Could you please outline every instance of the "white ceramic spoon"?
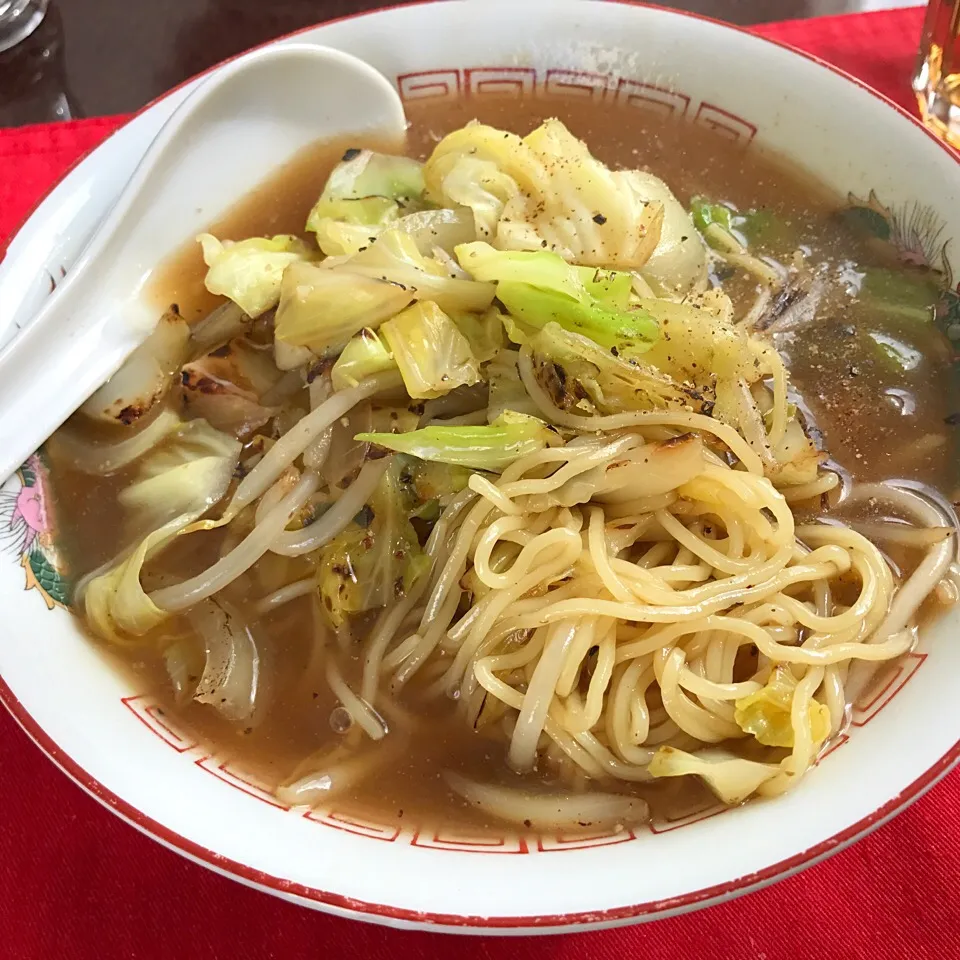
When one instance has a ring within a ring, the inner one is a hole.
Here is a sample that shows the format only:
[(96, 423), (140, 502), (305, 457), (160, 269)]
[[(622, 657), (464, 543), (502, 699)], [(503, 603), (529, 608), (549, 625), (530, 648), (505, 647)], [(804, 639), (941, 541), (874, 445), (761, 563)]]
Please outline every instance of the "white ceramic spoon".
[(317, 45), (295, 44), (256, 51), (232, 61), (209, 76), (178, 108), (158, 134), (118, 200), (68, 274), (23, 331), (0, 352), (0, 484), (7, 479), (123, 362), (152, 331), (161, 312), (143, 296), (145, 283), (158, 264), (216, 218), (299, 149), (318, 139), (369, 132), (402, 139), (406, 123), (401, 100), (389, 81), (368, 64), (342, 52)]

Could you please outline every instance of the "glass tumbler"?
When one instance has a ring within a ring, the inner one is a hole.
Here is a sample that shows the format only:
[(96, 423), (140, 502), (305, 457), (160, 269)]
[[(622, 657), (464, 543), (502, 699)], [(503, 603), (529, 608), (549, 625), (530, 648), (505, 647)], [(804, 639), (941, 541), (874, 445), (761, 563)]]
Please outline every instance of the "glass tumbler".
[(922, 119), (928, 127), (955, 146), (960, 146), (960, 34), (960, 0), (929, 0), (921, 37), (921, 44), (913, 81)]
[(0, 53), (14, 46), (32, 34), (44, 19), (50, 0), (0, 0)]

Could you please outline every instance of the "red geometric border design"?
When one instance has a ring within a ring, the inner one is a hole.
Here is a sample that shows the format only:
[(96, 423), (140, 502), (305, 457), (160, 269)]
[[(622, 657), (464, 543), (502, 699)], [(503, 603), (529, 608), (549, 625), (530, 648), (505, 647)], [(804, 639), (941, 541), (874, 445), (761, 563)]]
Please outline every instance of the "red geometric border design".
[[(555, 67), (547, 68), (540, 83), (534, 67), (508, 66), (476, 66), (462, 69), (451, 67), (398, 75), (396, 79), (401, 98), (405, 101), (428, 99), (451, 99), (458, 96), (475, 97), (490, 95), (512, 95), (519, 98), (541, 92), (574, 96), (599, 102), (611, 96), (622, 105), (654, 109), (662, 114), (683, 117), (689, 115), (692, 99), (688, 94), (668, 87), (613, 75)], [(756, 125), (713, 104), (701, 102), (693, 121), (743, 145), (750, 144), (757, 132)]]
[(438, 69), (398, 75), (396, 79), (398, 89), (402, 100), (409, 101), (427, 99), (452, 99), (461, 93), (461, 78), (460, 71), (456, 69)]
[(537, 75), (535, 69), (527, 67), (507, 67), (484, 67), (468, 68), (463, 71), (464, 82), (463, 87), (465, 94), (469, 97), (487, 95), (510, 95), (520, 98), (534, 93), (537, 86)]
[(851, 722), (853, 726), (863, 727), (883, 709), (914, 675), (927, 658), (927, 654), (910, 652), (877, 675), (868, 690), (864, 692), (853, 707)]
[(551, 69), (546, 71), (543, 88), (545, 93), (590, 99), (596, 102), (602, 101), (611, 87), (611, 76), (607, 75), (575, 70)]
[(489, 854), (525, 854), (530, 852), (525, 838), (513, 835), (480, 837), (458, 832), (456, 828), (440, 827), (441, 828), (418, 829), (411, 839), (411, 845), (427, 849)]
[(739, 116), (705, 101), (699, 105), (694, 122), (711, 130), (728, 139), (746, 146), (753, 140), (757, 132), (757, 127)]
[(632, 829), (623, 829), (613, 832), (602, 832), (594, 834), (576, 834), (568, 836), (562, 834), (538, 836), (535, 848), (542, 853), (575, 850), (589, 849), (614, 845), (636, 839), (638, 834)]
[(401, 828), (397, 825), (385, 825), (361, 819), (355, 814), (336, 811), (329, 811), (309, 810), (303, 815), (307, 819), (343, 831), (372, 839), (393, 842), (401, 836)]
[(716, 801), (707, 801), (705, 804), (678, 816), (651, 821), (648, 825), (651, 833), (657, 835), (669, 832), (704, 821), (727, 812), (732, 809)]
[(685, 117), (692, 99), (685, 94), (668, 88), (623, 78), (620, 78), (617, 84), (616, 95), (617, 102), (625, 106), (636, 106), (655, 109), (664, 116)]
[(288, 805), (281, 803), (272, 792), (264, 785), (250, 779), (250, 774), (244, 771), (243, 775), (230, 765), (229, 761), (220, 763), (215, 756), (205, 756), (195, 761), (196, 766), (209, 773), (225, 784), (243, 793), (280, 810), (287, 811), (291, 809)]
[(162, 707), (157, 703), (148, 699), (146, 695), (137, 695), (129, 697), (121, 698), (121, 702), (149, 729), (165, 743), (179, 753), (186, 753), (198, 745), (197, 741), (184, 736), (177, 731), (175, 726), (171, 724)]

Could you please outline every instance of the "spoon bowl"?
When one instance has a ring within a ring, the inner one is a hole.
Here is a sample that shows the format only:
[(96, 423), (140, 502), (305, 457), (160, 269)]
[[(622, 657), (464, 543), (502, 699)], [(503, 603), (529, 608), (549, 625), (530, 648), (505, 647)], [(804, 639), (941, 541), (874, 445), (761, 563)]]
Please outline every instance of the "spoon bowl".
[(247, 193), (251, 186), (301, 148), (318, 139), (373, 132), (402, 139), (406, 124), (402, 102), (392, 84), (379, 72), (354, 56), (312, 43), (261, 49), (232, 61), (201, 84), (166, 121), (119, 198), (72, 269), (25, 328), (0, 353), (0, 482), (4, 482), (37, 447), (113, 374), (154, 329), (159, 313), (143, 292), (156, 265)]

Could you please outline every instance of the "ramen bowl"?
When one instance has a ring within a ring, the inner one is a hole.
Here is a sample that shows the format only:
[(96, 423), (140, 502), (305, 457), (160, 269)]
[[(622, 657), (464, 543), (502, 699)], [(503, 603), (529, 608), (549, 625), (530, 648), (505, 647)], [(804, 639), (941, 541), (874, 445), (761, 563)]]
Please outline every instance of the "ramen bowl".
[[(0, 634), (0, 698), (35, 742), (76, 782), (131, 824), (198, 863), (299, 904), (390, 925), (464, 932), (528, 932), (600, 927), (664, 917), (738, 895), (815, 863), (883, 823), (935, 783), (960, 757), (960, 704), (953, 678), (960, 675), (959, 612), (950, 612), (924, 630), (920, 647), (879, 673), (852, 707), (849, 728), (794, 790), (779, 798), (727, 809), (707, 802), (634, 829), (571, 834), (522, 830), (473, 835), (440, 822), (380, 823), (374, 814), (334, 801), (312, 809), (287, 807), (247, 771), (204, 747), (87, 639), (67, 609), (73, 584), (61, 550), (47, 464), (41, 451), (2, 491), (0, 585), (6, 627)], [(658, 111), (713, 130), (747, 150), (769, 147), (803, 167), (859, 209), (880, 242), (894, 244), (903, 258), (939, 269), (945, 310), (957, 309), (951, 271), (960, 268), (952, 239), (960, 235), (960, 181), (956, 155), (883, 98), (825, 64), (728, 27), (686, 15), (622, 3), (557, 1), (549, 4), (489, 1), (412, 5), (321, 25), (280, 41), (330, 45), (362, 57), (395, 82), (405, 101), (557, 93)], [(51, 278), (67, 272), (164, 122), (195, 86), (195, 79), (148, 107), (84, 160), (44, 199), (11, 242), (0, 270), (0, 341), (11, 338), (49, 293)], [(238, 155), (236, 172), (254, 184), (267, 172)]]

